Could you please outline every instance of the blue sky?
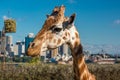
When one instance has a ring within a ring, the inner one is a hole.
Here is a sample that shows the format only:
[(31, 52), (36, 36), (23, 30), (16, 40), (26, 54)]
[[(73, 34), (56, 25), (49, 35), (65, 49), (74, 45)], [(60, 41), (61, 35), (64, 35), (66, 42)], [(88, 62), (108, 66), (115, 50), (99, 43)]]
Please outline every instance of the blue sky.
[(65, 15), (69, 17), (72, 13), (76, 13), (77, 14), (75, 22), (75, 24), (80, 34), (81, 39), (82, 43), (87, 44), (85, 43), (92, 44), (107, 44), (120, 45), (120, 0), (0, 0), (0, 30), (2, 29), (3, 25), (4, 18), (11, 17), (17, 21), (17, 31), (16, 33), (6, 34), (8, 35), (12, 35), (13, 37), (13, 42), (20, 40), (24, 40), (24, 38), (28, 33), (32, 33), (37, 34), (38, 31), (40, 30), (46, 19), (46, 14), (50, 14), (52, 10), (55, 6), (65, 5), (66, 7)]

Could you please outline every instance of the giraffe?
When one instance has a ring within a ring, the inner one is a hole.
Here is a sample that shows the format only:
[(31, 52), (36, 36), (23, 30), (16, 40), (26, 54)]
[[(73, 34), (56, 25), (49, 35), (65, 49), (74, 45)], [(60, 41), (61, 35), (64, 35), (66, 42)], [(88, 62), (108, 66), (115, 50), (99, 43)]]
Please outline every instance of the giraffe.
[(83, 49), (80, 41), (80, 37), (78, 32), (74, 24), (74, 22), (76, 15), (74, 14), (72, 14), (69, 18), (64, 16), (65, 8), (63, 5), (62, 6), (56, 7), (54, 9), (50, 15), (47, 15), (47, 18), (42, 28), (35, 37), (33, 41), (34, 42), (31, 42), (28, 48), (27, 53), (28, 56), (34, 56), (32, 57), (39, 55), (43, 52), (48, 50), (55, 49), (65, 43), (70, 47), (72, 53), (73, 61), (74, 78), (76, 80), (95, 80), (95, 76), (89, 72), (89, 71), (85, 62), (84, 58)]

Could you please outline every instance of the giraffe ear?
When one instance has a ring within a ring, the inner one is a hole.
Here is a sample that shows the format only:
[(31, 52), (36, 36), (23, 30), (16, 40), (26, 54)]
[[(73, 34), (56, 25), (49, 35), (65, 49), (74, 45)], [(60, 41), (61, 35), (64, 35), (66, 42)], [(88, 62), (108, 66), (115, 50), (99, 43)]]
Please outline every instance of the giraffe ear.
[(63, 23), (63, 27), (64, 29), (68, 29), (71, 28), (73, 23), (75, 19), (76, 14), (75, 13), (71, 15), (69, 19), (67, 17), (66, 19), (68, 20)]
[(75, 13), (71, 15), (68, 21), (68, 24), (72, 24), (74, 22), (76, 15)]

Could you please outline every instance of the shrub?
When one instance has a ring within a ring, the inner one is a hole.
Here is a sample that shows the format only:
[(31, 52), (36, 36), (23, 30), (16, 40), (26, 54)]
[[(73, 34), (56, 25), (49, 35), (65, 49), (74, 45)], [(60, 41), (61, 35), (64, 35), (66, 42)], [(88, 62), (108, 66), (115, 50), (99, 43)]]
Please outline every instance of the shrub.
[[(1, 65), (0, 68), (0, 80), (73, 80), (73, 67), (70, 65), (61, 65), (51, 64), (47, 64), (38, 62), (36, 63), (26, 63), (22, 64), (15, 66), (17, 65), (10, 65), (12, 64), (6, 65), (4, 70), (1, 70)], [(120, 78), (120, 72), (119, 74), (120, 70), (120, 64), (108, 65), (91, 64), (88, 64), (88, 67), (91, 73), (92, 73), (96, 76), (96, 80), (119, 80)]]

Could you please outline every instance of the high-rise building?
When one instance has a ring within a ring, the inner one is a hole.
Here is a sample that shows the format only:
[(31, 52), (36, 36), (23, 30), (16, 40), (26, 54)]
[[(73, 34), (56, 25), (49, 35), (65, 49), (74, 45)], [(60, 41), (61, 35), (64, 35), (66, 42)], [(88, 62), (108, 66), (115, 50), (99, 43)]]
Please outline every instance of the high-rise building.
[(58, 48), (58, 51), (61, 56), (64, 55), (62, 54), (68, 55), (68, 45), (66, 44), (64, 44)]
[(68, 55), (68, 45), (67, 44), (63, 44), (63, 52), (67, 57)]
[(58, 52), (58, 48), (52, 50), (46, 51), (46, 58), (55, 58), (57, 56)]
[(52, 52), (53, 51), (50, 50), (46, 51), (46, 58), (51, 58)]
[(6, 36), (6, 44), (12, 44), (12, 36)]
[(59, 48), (58, 46), (58, 51), (59, 55), (61, 55), (62, 57), (63, 53), (63, 46), (62, 44)]
[(16, 44), (17, 47), (18, 45), (18, 56), (21, 57), (25, 55), (25, 42), (23, 41), (17, 41)]
[(53, 50), (52, 51), (52, 56), (50, 57), (55, 58), (57, 56), (58, 52), (58, 48), (57, 48)]
[(28, 47), (30, 43), (31, 42), (32, 42), (34, 38), (34, 34), (33, 33), (29, 33), (27, 36), (26, 38), (25, 36), (25, 52), (26, 52)]
[(5, 34), (4, 32), (3, 34), (1, 30), (0, 35), (1, 35), (0, 40), (0, 44), (1, 46), (0, 47), (1, 53), (5, 53), (6, 43), (6, 39)]
[(13, 49), (12, 36), (6, 36), (6, 51), (8, 52), (8, 56), (13, 57), (14, 56), (13, 53), (14, 52)]
[(12, 36), (6, 36), (6, 51), (10, 54), (12, 51), (13, 53), (13, 45), (12, 40)]
[(15, 44), (13, 47), (14, 54), (15, 56), (18, 55), (18, 45)]

